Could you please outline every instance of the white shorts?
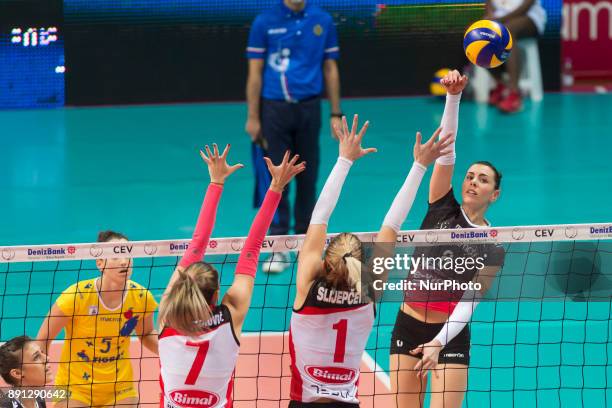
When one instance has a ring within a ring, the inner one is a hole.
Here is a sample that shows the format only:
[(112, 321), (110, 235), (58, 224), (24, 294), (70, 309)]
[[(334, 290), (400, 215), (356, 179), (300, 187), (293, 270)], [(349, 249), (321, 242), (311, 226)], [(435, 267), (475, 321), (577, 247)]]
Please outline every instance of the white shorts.
[[(533, 6), (528, 10), (527, 15), (533, 22), (537, 29), (539, 35), (542, 35), (544, 33), (545, 27), (547, 20), (547, 15), (546, 11), (539, 2), (535, 2)], [(512, 10), (502, 9), (496, 9), (494, 12), (494, 17), (497, 18), (502, 17), (508, 14)]]

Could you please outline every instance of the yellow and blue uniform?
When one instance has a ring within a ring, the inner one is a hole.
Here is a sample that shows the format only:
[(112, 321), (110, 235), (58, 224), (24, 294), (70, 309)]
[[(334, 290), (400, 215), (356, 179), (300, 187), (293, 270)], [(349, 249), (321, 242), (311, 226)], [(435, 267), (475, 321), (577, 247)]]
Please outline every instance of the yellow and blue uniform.
[(78, 282), (65, 290), (56, 301), (56, 305), (66, 316), (73, 317), (65, 327), (66, 337), (63, 347), (56, 377), (56, 386), (68, 386), (70, 393), (70, 399), (77, 400), (91, 406), (111, 405), (120, 400), (139, 396), (134, 382), (130, 354), (130, 337), (136, 326), (157, 308), (157, 304), (151, 292), (139, 284), (128, 280), (126, 291), (122, 304), (113, 309), (108, 308), (100, 298), (96, 285), (96, 278)]

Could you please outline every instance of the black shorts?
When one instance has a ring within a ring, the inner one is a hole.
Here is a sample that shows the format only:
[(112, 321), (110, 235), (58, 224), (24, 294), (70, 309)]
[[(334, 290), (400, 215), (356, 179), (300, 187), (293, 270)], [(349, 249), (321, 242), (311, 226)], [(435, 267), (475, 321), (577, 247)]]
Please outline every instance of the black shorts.
[[(431, 341), (440, 331), (445, 323), (426, 323), (418, 320), (400, 310), (398, 313), (391, 340), (390, 354), (400, 354), (412, 356), (416, 358), (422, 358), (422, 354), (414, 355), (410, 354), (410, 351), (419, 345)], [(470, 332), (469, 327), (467, 324), (464, 329), (444, 347), (440, 353), (438, 363), (459, 364), (469, 366), (470, 352)]]
[(328, 402), (323, 403), (319, 402), (302, 402), (291, 400), (288, 408), (358, 408), (361, 406), (356, 403), (350, 403), (338, 401)]

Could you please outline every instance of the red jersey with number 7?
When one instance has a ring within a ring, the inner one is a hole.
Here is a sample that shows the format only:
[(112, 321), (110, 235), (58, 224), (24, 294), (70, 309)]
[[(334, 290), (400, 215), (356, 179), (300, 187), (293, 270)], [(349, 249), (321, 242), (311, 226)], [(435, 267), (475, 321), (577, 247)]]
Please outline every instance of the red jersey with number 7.
[(330, 399), (348, 403), (358, 403), (357, 390), (363, 353), (374, 322), (375, 314), (374, 303), (364, 303), (358, 291), (338, 291), (328, 286), (324, 279), (319, 279), (313, 283), (304, 305), (293, 313), (290, 326), (291, 382), (290, 396), (293, 401), (314, 402), (320, 399)]
[(169, 327), (164, 328), (159, 336), (160, 381), (162, 396), (159, 407), (170, 408), (209, 408), (232, 407), (231, 397), (234, 372), (239, 352), (239, 342), (236, 337), (233, 328), (230, 310), (224, 305), (219, 305), (213, 311), (213, 315), (207, 323), (209, 330), (198, 336), (186, 336)]

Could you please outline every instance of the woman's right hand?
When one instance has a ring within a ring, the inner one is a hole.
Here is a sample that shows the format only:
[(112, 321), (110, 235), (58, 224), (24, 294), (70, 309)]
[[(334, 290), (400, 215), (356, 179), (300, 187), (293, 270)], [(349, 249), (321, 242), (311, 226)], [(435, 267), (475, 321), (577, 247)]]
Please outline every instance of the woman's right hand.
[(339, 141), (339, 155), (349, 160), (354, 161), (370, 153), (378, 151), (376, 148), (369, 148), (363, 149), (361, 145), (362, 140), (369, 126), (369, 122), (367, 120), (357, 135), (358, 119), (358, 115), (354, 115), (351, 131), (349, 132), (346, 116), (342, 118), (342, 126), (335, 125), (334, 129), (336, 136)]
[(440, 126), (434, 133), (430, 139), (425, 144), (421, 144), (422, 136), (420, 132), (417, 132), (413, 152), (415, 162), (417, 162), (426, 167), (428, 166), (438, 158), (449, 152), (444, 150), (452, 143), (454, 142), (454, 135), (451, 133), (445, 135), (438, 139), (442, 129)]
[(297, 163), (299, 155), (294, 155), (290, 160), (290, 152), (286, 151), (282, 161), (277, 167), (272, 162), (268, 157), (263, 157), (272, 176), (272, 180), (270, 186), (270, 190), (281, 193), (286, 185), (298, 174), (305, 170), (306, 162)]
[(223, 152), (220, 157), (219, 154), (218, 145), (213, 144), (213, 149), (214, 153), (212, 153), (208, 145), (205, 146), (206, 154), (200, 149), (200, 154), (205, 163), (207, 164), (211, 182), (214, 183), (223, 185), (227, 177), (228, 177), (237, 170), (244, 167), (241, 163), (231, 166), (227, 162), (227, 156), (231, 146), (227, 144)]

